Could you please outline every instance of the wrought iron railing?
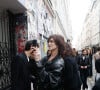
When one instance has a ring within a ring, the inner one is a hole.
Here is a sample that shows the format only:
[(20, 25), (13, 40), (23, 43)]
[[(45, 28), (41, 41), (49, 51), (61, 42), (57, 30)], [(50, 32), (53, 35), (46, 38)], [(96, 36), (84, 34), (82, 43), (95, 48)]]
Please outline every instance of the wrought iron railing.
[(10, 30), (13, 28), (9, 25), (13, 23), (9, 22), (11, 21), (9, 17), (10, 14), (6, 11), (2, 11), (1, 13), (0, 11), (0, 90), (4, 90), (11, 85), (11, 64), (12, 56), (14, 51), (10, 48), (13, 48), (14, 47), (11, 43), (15, 42), (14, 41), (13, 39), (11, 42), (11, 38), (15, 39), (14, 38), (14, 36), (10, 36), (14, 33)]

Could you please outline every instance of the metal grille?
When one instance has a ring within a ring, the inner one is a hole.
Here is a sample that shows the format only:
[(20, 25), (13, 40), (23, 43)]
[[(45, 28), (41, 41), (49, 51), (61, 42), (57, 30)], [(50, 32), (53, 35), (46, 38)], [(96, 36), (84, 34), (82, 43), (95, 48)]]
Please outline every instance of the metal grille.
[(12, 48), (11, 42), (12, 44), (11, 37), (11, 33), (14, 33), (10, 31), (10, 26), (9, 22), (10, 24), (9, 19), (9, 15), (7, 11), (0, 11), (0, 90), (9, 86), (10, 84), (11, 86), (11, 61), (12, 57), (11, 46)]

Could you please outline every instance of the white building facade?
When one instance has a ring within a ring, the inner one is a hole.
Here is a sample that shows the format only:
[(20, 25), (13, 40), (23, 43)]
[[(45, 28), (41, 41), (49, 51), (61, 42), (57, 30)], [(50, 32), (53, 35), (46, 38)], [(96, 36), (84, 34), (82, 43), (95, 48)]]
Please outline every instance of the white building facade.
[(55, 13), (56, 18), (55, 19), (54, 26), (56, 33), (60, 34), (64, 36), (65, 40), (69, 39), (72, 40), (72, 29), (69, 15), (69, 9), (68, 2), (70, 1), (66, 0), (58, 0), (60, 1), (56, 0), (51, 0), (53, 8), (53, 9)]
[[(88, 47), (92, 48), (90, 47), (99, 46), (100, 46), (100, 0), (93, 0), (91, 6), (91, 7), (88, 13), (84, 22), (84, 26), (82, 32), (82, 38), (81, 36), (82, 39), (82, 43), (81, 41), (82, 48)], [(85, 30), (85, 34), (84, 32)]]

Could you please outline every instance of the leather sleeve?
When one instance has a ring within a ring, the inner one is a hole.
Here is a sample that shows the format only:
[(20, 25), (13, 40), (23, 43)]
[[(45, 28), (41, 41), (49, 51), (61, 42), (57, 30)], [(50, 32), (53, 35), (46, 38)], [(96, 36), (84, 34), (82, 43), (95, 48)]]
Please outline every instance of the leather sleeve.
[(54, 63), (52, 67), (54, 69), (47, 71), (45, 67), (42, 66), (41, 62), (37, 62), (37, 67), (40, 80), (41, 83), (46, 85), (43, 86), (48, 87), (48, 86), (52, 88), (53, 88), (57, 86), (58, 86), (58, 85), (61, 81), (62, 71), (64, 67), (64, 63), (63, 59), (60, 59), (55, 62)]

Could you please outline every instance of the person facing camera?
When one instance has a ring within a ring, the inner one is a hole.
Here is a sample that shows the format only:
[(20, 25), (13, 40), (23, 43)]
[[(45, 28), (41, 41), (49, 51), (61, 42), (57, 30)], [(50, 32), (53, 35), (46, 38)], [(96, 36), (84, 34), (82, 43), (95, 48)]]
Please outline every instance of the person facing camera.
[(78, 59), (78, 64), (80, 72), (80, 74), (83, 86), (83, 90), (85, 90), (85, 88), (88, 88), (87, 82), (87, 78), (89, 75), (90, 65), (91, 67), (90, 59), (88, 55), (87, 54), (87, 50), (85, 49), (82, 50), (82, 54)]

